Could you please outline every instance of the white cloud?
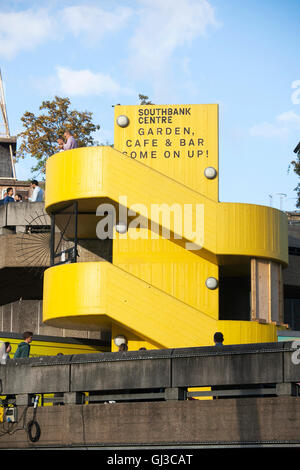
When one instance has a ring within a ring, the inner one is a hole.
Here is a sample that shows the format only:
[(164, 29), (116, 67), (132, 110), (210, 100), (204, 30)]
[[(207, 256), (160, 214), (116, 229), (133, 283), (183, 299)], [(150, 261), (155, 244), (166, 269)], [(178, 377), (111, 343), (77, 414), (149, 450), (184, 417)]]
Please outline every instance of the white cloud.
[(293, 104), (300, 104), (300, 80), (295, 80), (294, 82), (293, 80), (291, 87), (296, 90), (292, 93), (291, 100)]
[(134, 67), (134, 73), (141, 72), (143, 73), (151, 71), (160, 73), (170, 59), (176, 48), (190, 43), (199, 36), (205, 36), (209, 27), (218, 27), (213, 8), (207, 0), (177, 0), (176, 3), (172, 0), (140, 0), (141, 7), (138, 12), (139, 20), (138, 24), (130, 41), (131, 53), (131, 62)]
[(0, 56), (9, 59), (13, 58), (18, 52), (26, 50), (32, 50), (47, 39), (55, 36), (53, 24), (51, 19), (47, 14), (46, 10), (34, 11), (30, 10), (18, 12), (10, 12), (0, 13)]
[(58, 85), (57, 86), (60, 92), (69, 96), (82, 95), (80, 96), (97, 95), (101, 95), (105, 94), (116, 95), (122, 92), (120, 91), (129, 93), (131, 91), (122, 89), (120, 85), (112, 78), (108, 75), (100, 73), (95, 73), (87, 69), (83, 70), (73, 70), (69, 68), (59, 66), (56, 68)]
[(62, 40), (69, 33), (76, 37), (83, 35), (90, 41), (102, 39), (107, 33), (116, 31), (124, 27), (133, 12), (128, 8), (120, 7), (111, 12), (102, 9), (97, 7), (77, 6), (62, 8), (59, 12), (52, 10), (50, 3), (47, 8), (33, 9), (33, 8), (21, 11), (0, 12), (0, 56), (10, 60), (19, 52), (28, 50), (32, 50), (47, 40)]
[(300, 129), (300, 115), (291, 110), (292, 111), (285, 112), (276, 117), (281, 122), (283, 122), (294, 127), (298, 129)]
[(284, 138), (290, 135), (293, 130), (300, 130), (300, 116), (293, 111), (288, 111), (280, 114), (276, 117), (276, 123), (263, 122), (255, 125), (251, 127), (250, 131), (250, 135), (258, 137), (269, 138), (274, 138), (278, 137), (280, 138)]
[(82, 34), (86, 35), (89, 40), (97, 40), (103, 37), (108, 32), (113, 32), (125, 26), (126, 23), (132, 14), (132, 10), (128, 8), (122, 7), (116, 8), (116, 10), (112, 12), (106, 11), (98, 7), (88, 6), (73, 6), (64, 8), (61, 17), (63, 21), (64, 28), (72, 32), (76, 37)]
[(289, 132), (288, 128), (279, 126), (277, 125), (266, 122), (262, 122), (251, 127), (250, 132), (250, 136), (261, 137), (265, 138), (286, 137), (289, 133)]

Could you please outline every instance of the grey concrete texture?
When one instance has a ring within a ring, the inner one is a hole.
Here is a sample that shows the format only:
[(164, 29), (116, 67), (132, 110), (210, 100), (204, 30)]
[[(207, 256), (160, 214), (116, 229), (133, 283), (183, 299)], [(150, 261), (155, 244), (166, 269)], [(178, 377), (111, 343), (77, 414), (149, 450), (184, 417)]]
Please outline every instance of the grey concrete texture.
[[(33, 331), (35, 335), (40, 335), (56, 337), (68, 337), (90, 339), (103, 339), (108, 340), (105, 330), (95, 331), (83, 331), (64, 329), (51, 326), (43, 323), (43, 304), (42, 300), (36, 300), (21, 298), (19, 300), (5, 305), (0, 305), (0, 331), (10, 333), (16, 333), (20, 334), (25, 331)], [(3, 293), (0, 298), (3, 299), (4, 295)], [(14, 285), (13, 281), (11, 285)]]
[(300, 257), (298, 256), (289, 255), (289, 264), (283, 271), (283, 279), (284, 285), (294, 286), (300, 288)]
[(2, 391), (5, 391), (5, 395), (10, 394), (16, 394), (16, 388), (23, 391), (19, 394), (31, 394), (33, 386), (37, 391), (36, 393), (51, 393), (59, 391), (64, 392), (68, 392), (69, 388), (69, 371), (67, 365), (61, 366), (46, 367), (42, 368), (38, 366), (29, 368), (23, 363), (27, 360), (21, 359), (16, 360), (15, 374), (10, 373), (11, 367), (5, 367), (0, 373), (2, 376), (2, 384), (5, 384)]
[[(10, 142), (0, 142), (0, 177), (5, 178), (12, 178), (13, 176), (13, 170), (10, 152), (9, 144)], [(11, 142), (13, 148), (13, 151), (15, 151), (15, 143)]]
[[(10, 433), (2, 433), (0, 441), (0, 449), (77, 448), (102, 448), (109, 447), (117, 450), (125, 446), (145, 448), (148, 446), (177, 447), (181, 448), (186, 445), (205, 447), (233, 445), (237, 446), (286, 445), (300, 445), (300, 399), (291, 397), (279, 397), (277, 398), (251, 398), (204, 401), (181, 401), (157, 402), (74, 405), (47, 407), (38, 407), (35, 419), (40, 428), (40, 439), (36, 442), (31, 442), (26, 431), (26, 425), (34, 416), (32, 407), (18, 407), (19, 422), (10, 426)], [(193, 454), (193, 448), (186, 448), (185, 453)], [(157, 453), (153, 447), (153, 454)], [(0, 430), (4, 426), (0, 424)]]
[(72, 364), (71, 369), (71, 391), (84, 391), (87, 386), (90, 391), (97, 391), (130, 389), (161, 388), (170, 387), (170, 360), (161, 359), (153, 360), (145, 360), (141, 359), (137, 361), (121, 361), (101, 362), (85, 364)]
[[(47, 247), (42, 244), (39, 235), (35, 234), (29, 235), (26, 240), (22, 234), (18, 234), (6, 232), (6, 234), (0, 235), (0, 269), (6, 268), (31, 267), (44, 267), (49, 266), (49, 262), (47, 262), (49, 255), (47, 257)], [(42, 250), (45, 250), (45, 257), (41, 256)]]
[[(108, 446), (115, 448), (128, 445), (132, 447), (193, 445), (201, 447), (212, 446), (257, 446), (300, 445), (300, 396), (291, 396), (290, 380), (300, 382), (300, 365), (293, 362), (295, 347), (292, 342), (226, 346), (222, 348), (210, 347), (112, 353), (47, 357), (11, 360), (5, 365), (0, 366), (1, 394), (16, 394), (17, 402), (18, 422), (9, 426), (0, 423), (0, 448), (6, 449), (94, 447), (101, 448)], [(258, 379), (266, 383), (270, 380), (278, 380), (280, 390), (284, 396), (268, 397), (246, 397), (211, 400), (185, 400), (171, 396), (164, 401), (150, 401), (121, 403), (84, 403), (83, 395), (73, 390), (84, 391), (107, 388), (111, 390), (115, 387), (128, 387), (133, 391), (142, 387), (170, 386), (169, 391), (176, 390), (175, 385), (188, 386), (196, 385), (228, 383), (228, 377), (235, 377), (234, 385), (240, 385), (245, 379), (244, 368), (248, 368), (247, 381), (257, 383)], [(33, 417), (33, 409), (30, 394), (62, 392), (65, 398), (63, 406), (37, 406), (35, 417), (41, 431), (40, 438), (35, 443), (29, 440), (26, 425)], [(194, 376), (201, 360), (198, 376)], [(230, 368), (238, 368), (234, 373)]]
[[(300, 382), (300, 366), (291, 364), (295, 350), (292, 341), (272, 344), (226, 346), (222, 352), (213, 347), (168, 350), (142, 351), (118, 353), (99, 353), (58, 357), (45, 356), (40, 358), (11, 360), (4, 366), (0, 366), (0, 379), (3, 394), (8, 394), (66, 392), (81, 392), (119, 390), (125, 389), (136, 390), (147, 388), (151, 389), (160, 388), (180, 388), (226, 385), (265, 384), (278, 384), (288, 382)], [(62, 375), (65, 379), (60, 382), (56, 379)]]
[(289, 225), (288, 228), (288, 240), (289, 246), (298, 247), (300, 247), (300, 224), (297, 224), (293, 225)]
[(38, 226), (39, 225), (51, 225), (50, 217), (46, 214), (43, 202), (33, 202), (35, 203), (27, 202), (23, 202), (21, 203), (11, 203), (7, 204), (7, 215), (6, 222), (7, 226), (27, 226), (33, 223)]
[[(20, 203), (10, 203), (0, 206), (0, 227), (13, 226), (28, 226), (32, 221), (36, 220), (36, 225), (39, 225), (38, 220), (38, 216), (40, 219), (40, 224), (44, 225), (46, 220), (50, 226), (50, 217), (45, 213), (44, 204), (43, 202), (36, 202), (32, 203), (27, 201)], [(45, 219), (41, 219), (41, 217), (45, 217)]]

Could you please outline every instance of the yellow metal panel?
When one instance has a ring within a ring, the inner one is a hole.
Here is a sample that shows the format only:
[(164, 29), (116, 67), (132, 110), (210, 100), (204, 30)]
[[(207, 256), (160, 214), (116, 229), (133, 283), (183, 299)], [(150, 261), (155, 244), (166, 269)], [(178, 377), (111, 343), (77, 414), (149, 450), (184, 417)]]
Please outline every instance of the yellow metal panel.
[[(100, 203), (108, 199), (118, 204), (126, 202), (128, 209), (139, 203), (139, 214), (152, 221), (152, 225), (161, 223), (161, 212), (155, 212), (156, 205), (166, 205), (170, 208), (175, 204), (179, 204), (183, 217), (185, 213), (185, 205), (191, 206), (193, 226), (197, 220), (197, 211), (204, 207), (204, 217), (203, 224), (206, 236), (203, 242), (204, 248), (215, 253), (216, 245), (216, 233), (215, 229), (216, 217), (216, 206), (214, 202), (161, 174), (137, 162), (133, 166), (130, 158), (110, 148), (97, 147), (79, 150), (73, 154), (67, 151), (63, 161), (60, 154), (51, 157), (47, 163), (47, 177), (45, 203), (47, 211), (51, 211), (66, 201), (70, 202), (76, 200), (80, 202), (80, 207), (84, 207), (91, 199), (94, 203), (94, 212)], [(101, 167), (104, 175), (88, 179), (88, 175), (96, 173)], [(70, 184), (70, 177), (71, 173), (75, 174), (74, 185)], [(192, 236), (187, 239), (193, 243), (196, 237)], [(69, 184), (65, 187), (64, 182), (67, 177), (69, 180)], [(80, 190), (78, 181), (81, 177), (81, 183)], [(171, 232), (174, 228), (175, 224), (170, 226)], [(82, 160), (86, 162), (82, 167)], [(93, 233), (96, 238), (96, 229)], [(102, 161), (101, 165), (96, 162)]]
[(259, 343), (272, 342), (277, 342), (277, 328), (275, 324), (262, 324), (255, 321), (252, 322), (248, 321), (240, 321), (220, 320), (218, 323), (218, 331), (222, 331), (224, 338), (224, 345), (237, 344)]
[[(158, 349), (160, 348), (160, 345), (157, 345), (144, 340), (140, 337), (128, 330), (122, 325), (115, 323), (112, 324), (111, 332), (112, 338), (114, 338), (119, 335), (122, 335), (126, 337), (128, 349), (130, 351), (136, 351), (142, 348), (146, 348), (147, 350)], [(111, 349), (112, 352), (117, 352), (118, 348), (112, 340)]]
[(205, 285), (205, 280), (209, 277), (219, 278), (218, 269), (218, 265), (209, 261), (192, 251), (186, 250), (171, 240), (160, 238), (156, 240), (151, 239), (151, 233), (144, 229), (145, 233), (145, 238), (133, 239), (130, 235), (130, 230), (126, 240), (117, 235), (114, 241), (113, 254), (113, 263), (117, 266), (178, 299), (216, 319), (218, 318), (218, 295), (217, 291), (211, 292)]
[[(57, 266), (46, 270), (44, 281), (44, 302), (43, 317), (44, 321), (57, 326), (69, 325), (69, 320), (80, 326), (87, 322), (90, 328), (98, 329), (103, 323), (107, 325), (107, 318), (124, 326), (138, 336), (149, 342), (165, 347), (186, 346), (191, 340), (193, 344), (206, 343), (209, 339), (208, 335), (214, 328), (216, 321), (210, 317), (117, 267), (105, 262), (99, 263), (90, 262)], [(195, 325), (202, 322), (207, 325), (207, 329), (200, 328), (195, 332)], [(217, 296), (216, 292), (212, 291), (211, 296)], [(185, 329), (181, 328), (184, 320)], [(92, 278), (93, 282), (86, 281)]]
[[(51, 356), (56, 356), (59, 352), (65, 355), (102, 352), (107, 350), (107, 347), (98, 347), (93, 345), (85, 344), (84, 339), (81, 344), (74, 342), (74, 343), (59, 341), (59, 339), (56, 341), (44, 341), (38, 340), (33, 337), (33, 340), (30, 346), (30, 357)], [(19, 343), (23, 341), (18, 339), (7, 337), (2, 337), (0, 340), (4, 342), (6, 341), (10, 342), (12, 348), (9, 355), (12, 359)]]
[[(170, 208), (177, 203), (182, 210), (184, 220), (185, 207), (190, 206), (192, 210), (191, 217), (194, 225), (197, 219), (197, 207), (203, 207), (203, 239), (201, 233), (199, 239), (202, 243), (203, 248), (199, 254), (203, 257), (208, 256), (207, 252), (212, 254), (223, 255), (259, 256), (274, 259), (287, 264), (287, 219), (285, 215), (273, 208), (246, 204), (237, 204), (217, 203), (156, 171), (149, 168), (110, 148), (101, 147), (78, 149), (73, 153), (67, 151), (64, 158), (59, 154), (50, 158), (47, 164), (46, 209), (51, 212), (59, 202), (78, 200), (83, 205), (93, 201), (94, 211), (103, 200), (109, 200), (117, 204), (121, 201), (130, 208), (139, 203), (140, 214), (153, 223), (161, 224), (160, 214), (154, 213), (153, 204), (166, 205)], [(183, 233), (188, 241), (194, 242), (196, 237)], [(94, 175), (101, 167), (104, 175)], [(69, 174), (76, 175), (73, 185)], [(92, 229), (92, 236), (96, 237), (96, 226)], [(169, 228), (176, 230), (175, 221)], [(95, 221), (95, 215), (91, 213), (91, 218)], [(63, 184), (68, 178), (68, 185)], [(93, 175), (89, 181), (88, 175)], [(180, 239), (173, 242), (180, 243)]]
[(255, 257), (262, 257), (282, 261), (284, 264), (288, 264), (288, 226), (287, 215), (283, 212), (269, 207), (249, 204), (231, 203), (219, 203), (217, 206), (217, 253), (221, 255), (241, 255)]
[[(218, 175), (212, 182), (204, 176), (205, 167), (213, 166), (218, 173), (218, 104), (198, 105), (164, 105), (142, 106), (115, 106), (115, 122), (114, 147), (130, 156), (131, 159), (142, 163), (202, 194), (216, 201), (218, 200)], [(129, 125), (123, 129), (116, 123), (119, 115), (128, 117)]]
[[(44, 321), (55, 326), (68, 326), (71, 318), (74, 326), (80, 326), (85, 324), (97, 328), (109, 320), (122, 326), (131, 334), (158, 347), (166, 348), (208, 345), (213, 344), (213, 333), (226, 326), (227, 322), (218, 321), (133, 276), (109, 263), (95, 263), (91, 262), (56, 266), (46, 270), (44, 281)], [(230, 326), (226, 331), (226, 343), (231, 344), (235, 337), (241, 335), (238, 342), (257, 342), (257, 338), (263, 336), (260, 332), (265, 331), (264, 337), (271, 341), (274, 337), (274, 325), (262, 325), (255, 322), (229, 322)], [(87, 282), (86, 278), (93, 279), (93, 283)], [(61, 289), (63, 283), (63, 296)]]

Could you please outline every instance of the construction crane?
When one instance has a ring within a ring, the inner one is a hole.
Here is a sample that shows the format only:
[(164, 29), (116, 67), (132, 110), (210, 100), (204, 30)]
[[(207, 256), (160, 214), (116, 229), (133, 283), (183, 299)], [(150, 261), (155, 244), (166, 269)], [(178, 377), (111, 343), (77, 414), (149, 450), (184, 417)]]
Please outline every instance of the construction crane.
[(2, 121), (0, 121), (0, 142), (8, 144), (12, 169), (12, 175), (13, 179), (16, 179), (15, 168), (13, 154), (13, 150), (12, 143), (16, 140), (10, 136), (10, 133), (8, 120), (5, 99), (3, 82), (2, 78), (1, 69), (0, 70), (0, 105), (1, 111)]

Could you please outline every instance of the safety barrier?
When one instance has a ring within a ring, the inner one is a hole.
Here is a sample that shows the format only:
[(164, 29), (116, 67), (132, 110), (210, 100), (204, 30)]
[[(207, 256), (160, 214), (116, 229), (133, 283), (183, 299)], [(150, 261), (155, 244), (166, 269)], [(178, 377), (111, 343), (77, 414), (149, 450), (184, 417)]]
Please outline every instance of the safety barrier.
[[(54, 394), (49, 400), (54, 403), (73, 404), (112, 401), (184, 400), (192, 397), (207, 396), (229, 397), (297, 395), (297, 384), (300, 380), (300, 368), (297, 350), (293, 342), (279, 342), (241, 345), (157, 350), (148, 350), (109, 353), (100, 353), (64, 356), (45, 356), (37, 358), (9, 360), (6, 365), (0, 365), (1, 394), (19, 405), (31, 405), (36, 395)], [(210, 390), (200, 390), (205, 387)]]

